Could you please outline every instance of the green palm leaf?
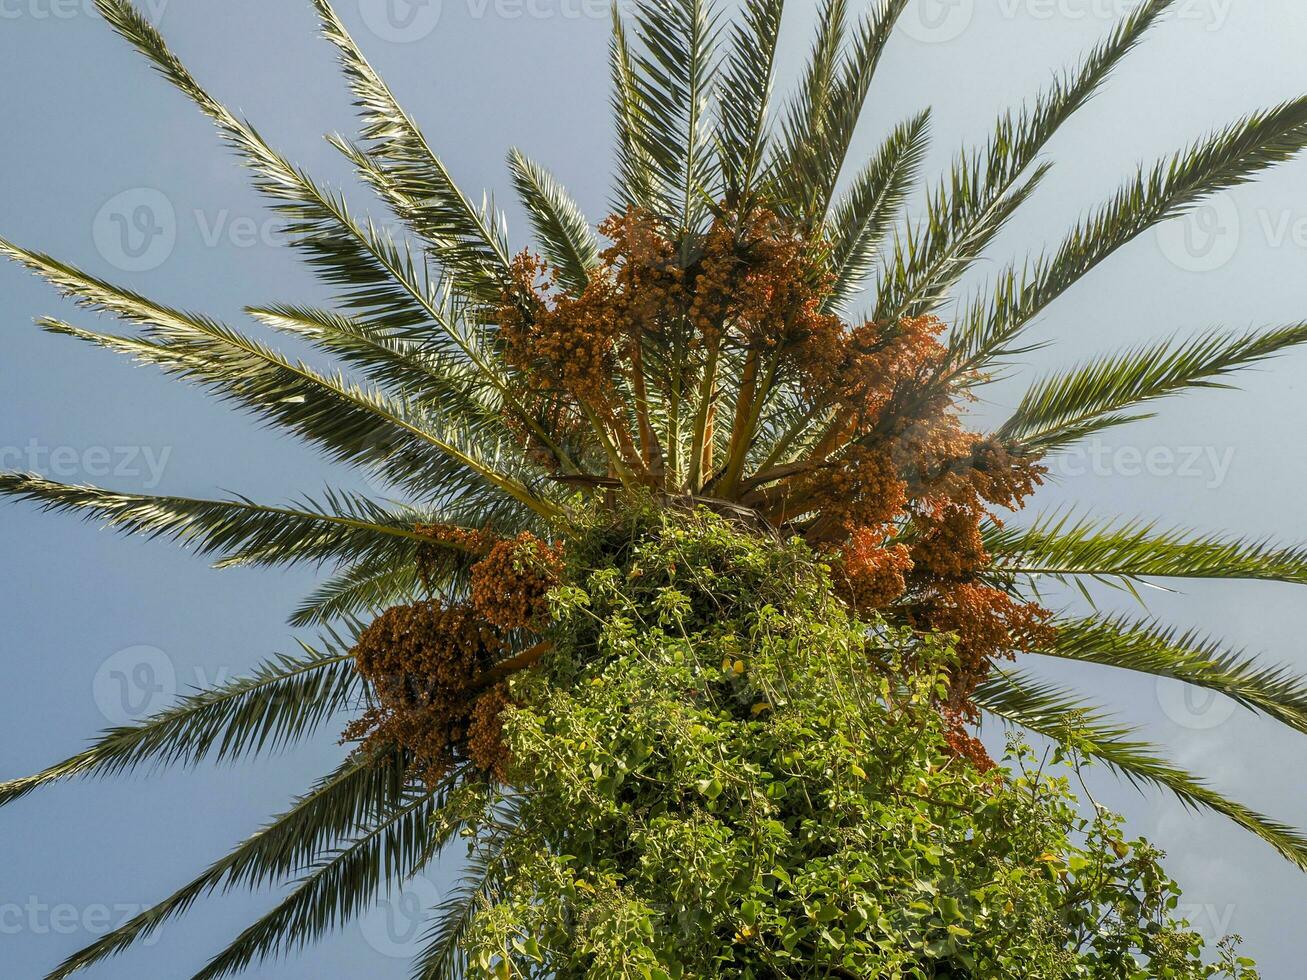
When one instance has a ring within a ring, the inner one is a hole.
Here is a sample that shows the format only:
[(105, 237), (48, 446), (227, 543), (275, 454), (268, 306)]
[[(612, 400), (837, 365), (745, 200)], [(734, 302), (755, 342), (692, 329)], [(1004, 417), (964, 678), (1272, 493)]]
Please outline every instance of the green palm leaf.
[(833, 245), (830, 265), (834, 280), (826, 305), (828, 312), (842, 312), (857, 287), (871, 272), (883, 241), (892, 229), (923, 162), (928, 146), (928, 127), (930, 112), (926, 110), (896, 127), (877, 154), (855, 178), (852, 185), (834, 208), (827, 227), (827, 234)]
[(795, 169), (819, 140), (833, 98), (840, 57), (847, 31), (848, 0), (823, 0), (818, 12), (816, 31), (803, 75), (797, 90), (788, 101), (781, 124), (779, 143), (769, 169), (779, 189), (772, 195), (782, 207), (789, 205), (795, 218), (812, 211), (811, 194), (804, 194), (804, 186), (817, 186), (822, 178), (819, 172), (796, 174)]
[(339, 49), (341, 64), (355, 96), (364, 126), (362, 137), (378, 167), (373, 184), (400, 217), (429, 244), (433, 253), (465, 292), (491, 303), (497, 302), (503, 289), (510, 285), (508, 248), (502, 216), (490, 205), (475, 207), (459, 188), (409, 115), (401, 108), (386, 84), (370, 65), (327, 0), (313, 0), (322, 20), (324, 36)]
[(1170, 763), (1147, 744), (1137, 739), (1135, 730), (1113, 722), (1099, 710), (1080, 701), (1074, 695), (1015, 672), (999, 670), (977, 693), (976, 702), (992, 715), (1057, 741), (1072, 739), (1075, 745), (1135, 784), (1152, 784), (1172, 791), (1187, 807), (1208, 809), (1224, 815), (1268, 843), (1298, 867), (1307, 871), (1307, 838), (1292, 827), (1266, 817), (1241, 804), (1226, 799), (1199, 780)]
[(1286, 665), (1269, 665), (1224, 647), (1221, 643), (1191, 630), (1183, 631), (1151, 621), (1132, 620), (1122, 617), (1094, 617), (1056, 622), (1057, 638), (1050, 647), (1031, 651), (1048, 657), (1096, 664), (1168, 678), (1218, 693), (1249, 709), (1266, 715), (1301, 732), (1307, 732), (1307, 682)]
[(502, 492), (538, 513), (551, 513), (555, 506), (535, 494), (513, 471), (522, 469), (519, 461), (494, 444), (479, 444), (461, 419), (420, 411), (377, 392), (360, 388), (341, 376), (322, 375), (301, 362), (290, 362), (269, 348), (234, 331), (197, 322), (172, 331), (170, 343), (92, 332), (56, 320), (39, 320), (42, 328), (129, 355), (201, 384), (325, 448), (333, 460), (361, 465), (418, 495), (438, 499), (464, 494), (483, 495), (489, 490)]
[(495, 892), (497, 869), (492, 860), (478, 857), (470, 861), (471, 867), (457, 884), (452, 894), (433, 910), (434, 925), (421, 952), (415, 962), (412, 974), (415, 980), (462, 980), (467, 976), (468, 958), (461, 946), (467, 930), (476, 914), (482, 906), (492, 900)]
[(412, 601), (425, 592), (428, 581), (435, 589), (447, 584), (453, 592), (452, 579), (466, 562), (449, 562), (449, 572), (441, 570), (430, 580), (425, 581), (418, 571), (414, 556), (380, 554), (363, 559), (337, 572), (313, 590), (296, 609), (289, 622), (294, 627), (317, 626), (341, 619), (350, 619), (377, 613), (389, 607)]
[(952, 345), (960, 373), (1022, 351), (1013, 344), (1020, 331), (1058, 297), (1124, 245), (1161, 222), (1184, 215), (1213, 194), (1248, 182), (1260, 173), (1298, 154), (1307, 144), (1307, 98), (1301, 98), (1249, 116), (1185, 150), (1146, 169), (1141, 167), (1136, 177), (1068, 234), (1054, 255), (1043, 256), (1019, 269), (1012, 267), (998, 277), (985, 296), (975, 299), (957, 322)]
[(825, 4), (808, 71), (797, 98), (793, 102), (784, 128), (785, 140), (772, 165), (779, 200), (787, 203), (787, 211), (813, 229), (825, 220), (838, 179), (843, 170), (855, 130), (884, 50), (908, 0), (878, 0), (863, 18), (847, 53), (840, 57), (846, 29), (847, 4), (842, 0)]
[(516, 149), (511, 149), (509, 156), (510, 170), (515, 186), (532, 223), (543, 255), (559, 273), (561, 282), (574, 293), (579, 294), (589, 282), (591, 271), (599, 262), (599, 248), (591, 226), (570, 196), (549, 172)]
[(437, 792), (406, 788), (398, 799), (361, 822), (346, 842), (316, 858), (288, 897), (244, 931), (195, 975), (194, 980), (217, 980), (293, 950), (352, 920), (391, 886), (390, 882), (416, 874), (430, 855), (444, 845), (463, 825), (468, 793), (479, 799), (479, 787), (460, 792), (450, 780)]
[(170, 50), (157, 30), (127, 0), (96, 0), (100, 10), (119, 33), (142, 52), (154, 67), (217, 123), (221, 135), (253, 172), (255, 187), (268, 197), (286, 222), (285, 232), (292, 245), (305, 252), (309, 263), (330, 284), (344, 288), (341, 299), (350, 310), (370, 317), (377, 316), (393, 330), (440, 320), (426, 301), (432, 292), (419, 281), (419, 274), (408, 251), (371, 229), (365, 230), (354, 221), (340, 195), (328, 192), (270, 147), (248, 122), (241, 120), (211, 96), (195, 79)]
[(656, 199), (656, 180), (653, 161), (646, 148), (646, 112), (641, 93), (635, 81), (635, 70), (629, 37), (615, 0), (612, 6), (612, 32), (609, 57), (612, 80), (611, 106), (616, 125), (617, 149), (617, 182), (613, 203), (614, 210), (621, 214), (636, 208), (655, 214), (668, 209)]
[(478, 840), (476, 850), (469, 858), (460, 882), (434, 912), (434, 923), (424, 940), (425, 945), (416, 958), (412, 975), (415, 980), (458, 980), (466, 976), (468, 961), (460, 946), (473, 917), (482, 905), (494, 899), (498, 892), (506, 869), (509, 849), (517, 832), (515, 808), (510, 804), (506, 811), (491, 818), (490, 822), (493, 829)]
[(0, 495), (36, 501), (44, 510), (75, 513), (127, 534), (172, 540), (204, 556), (214, 556), (218, 566), (249, 564), (267, 566), (349, 559), (419, 544), (436, 545), (413, 529), (420, 517), (408, 514), (396, 515), (371, 500), (356, 495), (329, 491), (321, 505), (308, 497), (295, 506), (272, 507), (239, 497), (229, 500), (207, 500), (179, 497), (121, 493), (95, 487), (61, 484), (32, 474), (0, 473)]
[(629, 72), (626, 77), (642, 122), (629, 133), (639, 142), (639, 151), (652, 171), (654, 212), (666, 220), (671, 227), (694, 232), (706, 212), (705, 197), (718, 197), (716, 162), (710, 150), (710, 110), (719, 67), (716, 52), (720, 21), (709, 0), (636, 0), (633, 11), (637, 47), (628, 51)]
[(242, 886), (252, 888), (281, 883), (285, 878), (313, 865), (339, 842), (353, 838), (360, 826), (367, 825), (402, 799), (407, 759), (400, 753), (388, 749), (372, 755), (353, 755), (292, 803), (291, 807), (173, 894), (66, 959), (46, 980), (61, 980), (149, 938), (169, 920), (185, 913), (196, 901), (215, 892)]
[(310, 737), (326, 722), (353, 703), (363, 687), (349, 655), (335, 636), (322, 652), (303, 644), (303, 656), (280, 656), (259, 666), (248, 676), (183, 698), (175, 705), (141, 722), (109, 730), (87, 749), (39, 773), (0, 784), (0, 806), (46, 785), (69, 778), (115, 776), (147, 764), (192, 766), (207, 758), (223, 763), (264, 751), (272, 752)]
[(1307, 548), (1284, 548), (1265, 541), (1250, 541), (1219, 534), (1197, 535), (1185, 528), (1161, 529), (1157, 524), (1138, 520), (1111, 522), (1088, 518), (1076, 519), (1069, 513), (1047, 517), (1024, 529), (1009, 527), (989, 533), (986, 543), (995, 556), (996, 570), (1010, 575), (1064, 577), (1086, 576), (1105, 579), (1177, 578), (1182, 579), (1242, 579), (1307, 584)]
[[(569, 461), (512, 394), (513, 386), (497, 356), (465, 325), (452, 322), (436, 291), (426, 282), (407, 251), (370, 227), (365, 230), (352, 218), (341, 196), (324, 190), (268, 146), (256, 131), (206, 92), (169, 49), (159, 32), (127, 0), (97, 0), (97, 4), (114, 28), (145, 55), (155, 67), (217, 123), (222, 134), (255, 173), (255, 187), (271, 198), (287, 222), (286, 232), (292, 244), (306, 252), (310, 264), (331, 284), (345, 287), (341, 298), (348, 308), (391, 330), (408, 330), (429, 320), (502, 394), (506, 403), (558, 457), (560, 464), (570, 468)], [(373, 159), (340, 143), (362, 174), (374, 184), (385, 184), (390, 178)]]
[(26, 250), (0, 238), (0, 252), (27, 267), (84, 307), (105, 311), (141, 327), (153, 341), (95, 333), (47, 318), (39, 322), (43, 328), (117, 350), (213, 387), (332, 451), (333, 458), (376, 465), (402, 482), (421, 472), (423, 481), (458, 479), (488, 480), (523, 503), (536, 498), (517, 481), (478, 461), (478, 450), (470, 445), (457, 446), (456, 430), (445, 437), (433, 433), (429, 413), (422, 423), (411, 417), (407, 407), (289, 361), (262, 344), (208, 318), (159, 304), (38, 252)]
[(784, 0), (748, 0), (731, 34), (730, 49), (722, 70), (718, 137), (726, 207), (745, 213), (750, 212), (756, 181), (762, 172), (769, 144), (768, 115), (784, 4)]
[(1110, 36), (1093, 49), (1077, 73), (1061, 78), (1028, 109), (1002, 116), (986, 149), (974, 154), (962, 153), (947, 179), (928, 198), (925, 218), (909, 229), (886, 266), (874, 319), (885, 322), (931, 312), (971, 264), (992, 241), (1014, 211), (1033, 192), (1048, 165), (1035, 165), (1031, 174), (1023, 178), (1047, 143), (1066, 121), (1091, 99), (1110, 74), (1175, 0), (1150, 0), (1125, 19)]
[(1231, 373), (1307, 341), (1307, 324), (1296, 324), (1272, 331), (1240, 334), (1208, 333), (1178, 345), (1164, 342), (1127, 350), (1089, 361), (1069, 371), (1043, 379), (1028, 390), (1012, 417), (998, 431), (997, 436), (1035, 450), (1046, 451), (1109, 426), (1149, 417), (1145, 415), (1120, 413), (1155, 400), (1194, 388), (1228, 388), (1221, 379)]
[(302, 338), (356, 370), (396, 398), (408, 398), (417, 409), (439, 408), (444, 415), (456, 414), (470, 426), (500, 439), (508, 433), (502, 415), (504, 404), (493, 387), (485, 384), (479, 374), (465, 362), (454, 362), (428, 342), (380, 331), (373, 324), (328, 310), (277, 303), (266, 307), (250, 307), (246, 312), (265, 326)]

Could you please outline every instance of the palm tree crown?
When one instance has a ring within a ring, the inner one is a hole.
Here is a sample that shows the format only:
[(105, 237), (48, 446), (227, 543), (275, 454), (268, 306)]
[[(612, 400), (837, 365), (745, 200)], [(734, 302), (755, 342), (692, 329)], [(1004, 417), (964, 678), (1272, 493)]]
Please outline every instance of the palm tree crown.
[[(331, 309), (288, 304), (248, 309), (257, 323), (308, 342), (336, 360), (339, 373), (323, 373), (228, 325), (151, 299), (3, 239), (0, 250), (88, 308), (117, 316), (133, 330), (110, 334), (46, 317), (40, 327), (114, 350), (196, 383), (386, 483), (404, 503), (337, 491), (285, 504), (136, 495), (0, 473), (0, 492), (136, 533), (174, 539), (224, 566), (328, 563), (333, 573), (293, 614), (294, 626), (322, 628), (324, 640), (102, 737), (86, 750), (36, 775), (0, 784), (0, 804), (63, 778), (120, 773), (145, 763), (234, 759), (304, 740), (362, 701), (371, 707), (349, 730), (364, 746), (199, 878), (65, 962), (50, 977), (65, 977), (131, 945), (211, 891), (302, 876), (289, 897), (219, 954), (198, 976), (221, 977), (310, 940), (367, 905), (392, 871), (412, 874), (454, 830), (440, 819), (450, 793), (496, 769), (492, 721), (504, 678), (542, 655), (527, 601), (548, 587), (548, 565), (581, 510), (632, 494), (668, 507), (715, 509), (765, 534), (800, 536), (828, 557), (848, 603), (903, 627), (956, 634), (959, 658), (945, 712), (962, 755), (989, 762), (967, 728), (985, 714), (1057, 739), (1073, 724), (1085, 748), (1134, 781), (1164, 785), (1189, 804), (1224, 813), (1307, 870), (1307, 836), (1219, 795), (1079, 698), (1013, 667), (1016, 654), (1084, 661), (1196, 684), (1307, 732), (1307, 686), (1290, 672), (1149, 619), (1059, 616), (1038, 603), (1037, 580), (1134, 582), (1157, 578), (1249, 579), (1307, 584), (1307, 550), (1138, 523), (1013, 516), (1044, 481), (1042, 460), (1092, 433), (1147, 417), (1153, 400), (1224, 382), (1225, 375), (1307, 340), (1307, 324), (1116, 351), (1036, 382), (996, 432), (967, 432), (966, 401), (1023, 347), (1022, 330), (1070, 287), (1138, 235), (1307, 147), (1307, 97), (1253, 114), (1148, 167), (1071, 229), (1057, 246), (1005, 269), (946, 326), (936, 313), (1046, 173), (1042, 149), (1174, 2), (1149, 0), (1025, 108), (1000, 117), (987, 144), (961, 152), (911, 220), (905, 214), (927, 151), (929, 113), (903, 120), (862, 167), (850, 168), (847, 153), (881, 55), (908, 0), (878, 0), (856, 20), (843, 0), (822, 0), (817, 34), (798, 89), (775, 109), (771, 95), (783, 0), (748, 0), (731, 24), (706, 0), (637, 0), (629, 22), (614, 12), (611, 58), (618, 167), (611, 217), (595, 228), (543, 166), (513, 149), (510, 174), (536, 234), (535, 252), (511, 255), (502, 214), (465, 194), (324, 0), (313, 0), (363, 117), (358, 140), (332, 140), (407, 232), (400, 240), (387, 235), (274, 150), (252, 126), (211, 97), (128, 0), (96, 0), (107, 21), (212, 119), (282, 218), (288, 239), (338, 295)], [(432, 597), (465, 597), (503, 631), (491, 654), (462, 663), (458, 722), (435, 739), (405, 736), (382, 642), (421, 621), (452, 636), (478, 627)], [(424, 976), (445, 976), (453, 960), (430, 954)]]

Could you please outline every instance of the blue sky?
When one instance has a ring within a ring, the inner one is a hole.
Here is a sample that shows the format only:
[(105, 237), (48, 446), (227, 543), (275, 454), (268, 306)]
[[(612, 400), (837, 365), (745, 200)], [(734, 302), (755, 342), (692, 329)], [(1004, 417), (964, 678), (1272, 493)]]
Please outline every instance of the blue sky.
[[(0, 233), (168, 302), (239, 322), (244, 304), (323, 299), (323, 291), (274, 235), (269, 217), (206, 121), (91, 14), (89, 0), (0, 0)], [(172, 693), (240, 674), (271, 653), (295, 648), (284, 617), (313, 581), (311, 572), (215, 571), (164, 544), (130, 541), (24, 506), (1, 505), (0, 526), (0, 779), (24, 775), (75, 751), (100, 727), (163, 705)], [(502, 160), (514, 144), (552, 168), (595, 221), (605, 213), (611, 152), (607, 106), (607, 4), (587, 0), (339, 0), (339, 11), (468, 191), (493, 190), (512, 216), (515, 243), (526, 244)], [(0, 468), (32, 469), (66, 481), (204, 497), (228, 490), (271, 501), (357, 481), (302, 447), (157, 374), (31, 327), (41, 313), (89, 322), (20, 269), (0, 267)], [(303, 789), (343, 751), (330, 739), (253, 765), (54, 787), (0, 810), (0, 949), (8, 976), (34, 978), (131, 912), (168, 894)], [(960, 292), (963, 297), (1006, 259), (1057, 241), (1065, 225), (1111, 192), (1133, 169), (1254, 108), (1307, 92), (1307, 8), (1293, 0), (1179, 0), (1175, 13), (1049, 148), (1057, 165), (1034, 200)], [(976, 411), (997, 419), (1027, 378), (1085, 355), (1176, 333), (1292, 323), (1307, 316), (1307, 160), (1300, 160), (1127, 248), (1039, 322), (1035, 336), (1058, 344), (1036, 353)], [(1241, 392), (1211, 392), (1165, 407), (1157, 420), (1114, 432), (1062, 462), (1043, 504), (1159, 518), (1162, 522), (1307, 540), (1303, 506), (1307, 354), (1297, 353), (1247, 375)], [(916, 0), (887, 55), (853, 154), (865, 158), (890, 124), (933, 105), (933, 167), (945, 166), (961, 141), (982, 139), (999, 110), (1033, 94), (1132, 5), (1120, 0)], [(318, 178), (345, 185), (349, 172), (321, 136), (353, 128), (348, 98), (307, 0), (141, 0), (200, 80)], [(1169, 853), (1195, 922), (1211, 936), (1242, 932), (1268, 980), (1296, 979), (1304, 949), (1298, 913), (1307, 901), (1307, 879), (1217, 817), (1194, 817), (1163, 796), (1126, 789), (1102, 772), (1094, 787)], [(1136, 678), (1051, 667), (1048, 672), (1112, 701), (1183, 762), (1208, 774), (1221, 789), (1292, 823), (1307, 824), (1299, 740), (1224, 704)], [(1158, 615), (1225, 634), (1238, 644), (1307, 670), (1302, 593), (1282, 586), (1239, 587), (1151, 595)], [(298, 959), (261, 967), (255, 975), (288, 978), (405, 977), (412, 915), (449, 886), (453, 859), (395, 900)], [(187, 975), (276, 899), (272, 891), (216, 897), (162, 930), (156, 942), (98, 970), (104, 978)], [(787, 82), (806, 48), (811, 4), (794, 2), (787, 16)]]

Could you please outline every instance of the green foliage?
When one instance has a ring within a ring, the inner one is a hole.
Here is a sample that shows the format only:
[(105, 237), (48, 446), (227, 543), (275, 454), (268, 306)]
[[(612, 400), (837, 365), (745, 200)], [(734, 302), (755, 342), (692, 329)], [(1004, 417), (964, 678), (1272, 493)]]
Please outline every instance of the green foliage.
[(728, 206), (745, 211), (751, 207), (749, 196), (764, 160), (770, 136), (767, 124), (784, 0), (749, 0), (742, 9), (740, 19), (731, 32), (730, 50), (724, 65), (720, 106), (720, 145), (724, 198)]
[(1242, 804), (1224, 797), (1205, 782), (1175, 765), (1149, 744), (1141, 740), (1137, 729), (1115, 721), (1102, 710), (1058, 686), (1043, 683), (1021, 673), (1000, 669), (976, 691), (976, 703), (989, 713), (1009, 723), (1064, 743), (1074, 733), (1077, 749), (1102, 762), (1135, 785), (1151, 785), (1166, 788), (1188, 807), (1209, 809), (1222, 814), (1271, 845), (1301, 869), (1307, 871), (1307, 836), (1289, 825), (1263, 815)]
[(1078, 71), (1061, 76), (1027, 108), (1017, 113), (1005, 113), (997, 122), (993, 137), (982, 151), (961, 153), (949, 174), (929, 196), (926, 217), (900, 241), (880, 283), (876, 319), (892, 321), (903, 315), (920, 315), (935, 310), (968, 267), (989, 246), (1017, 208), (1027, 200), (1051, 164), (1036, 162), (1039, 154), (1063, 124), (1091, 99), (1122, 59), (1128, 55), (1175, 0), (1147, 0), (1086, 56)]
[(824, 221), (840, 174), (845, 166), (856, 126), (864, 106), (876, 71), (895, 25), (908, 4), (906, 0), (879, 0), (868, 7), (852, 37), (847, 37), (848, 3), (844, 0), (827, 0), (822, 5), (809, 66), (796, 97), (791, 100), (782, 128), (783, 139), (773, 162), (772, 178), (776, 186), (775, 197), (789, 213), (812, 228)]
[(481, 878), (497, 884), (474, 898), (463, 941), (470, 976), (637, 978), (724, 977), (953, 977), (1108, 978), (1257, 976), (1227, 956), (1229, 970), (1203, 965), (1201, 940), (1170, 915), (1178, 896), (1149, 844), (1124, 838), (1118, 818), (1095, 807), (1081, 811), (1068, 787), (1081, 762), (1073, 747), (1038, 765), (1028, 749), (1014, 745), (1010, 774), (984, 773), (949, 752), (937, 705), (950, 652), (947, 643), (848, 618), (823, 569), (803, 545), (761, 541), (716, 518), (648, 516), (621, 528), (593, 528), (570, 584), (554, 592), (558, 652), (541, 672), (518, 681), (507, 729), (517, 768), (514, 832), (506, 842), (494, 823), (485, 846), (470, 828)]
[[(389, 883), (415, 872), (471, 817), (474, 852), (467, 883), (439, 909), (417, 975), (431, 980), (477, 972), (561, 975), (1206, 977), (1192, 936), (1166, 916), (1175, 894), (1146, 845), (1127, 844), (1108, 815), (1079, 816), (1064, 781), (1028, 773), (1023, 753), (1002, 785), (949, 757), (932, 701), (951, 652), (941, 637), (923, 646), (881, 625), (850, 622), (803, 550), (741, 536), (718, 522), (668, 521), (643, 513), (624, 526), (583, 527), (570, 585), (556, 594), (558, 648), (545, 673), (520, 688), (510, 731), (526, 788), (487, 808), (484, 785), (459, 773), (437, 788), (407, 784), (397, 751), (349, 760), (231, 852), (150, 910), (71, 957), (52, 976), (65, 977), (122, 950), (213, 891), (293, 880), (297, 886), (200, 974), (220, 977), (306, 943), (360, 911)], [(278, 152), (253, 126), (213, 97), (130, 0), (95, 0), (106, 21), (215, 124), (332, 300), (323, 309), (288, 300), (248, 308), (255, 325), (304, 339), (331, 362), (320, 370), (218, 320), (155, 300), (2, 238), (0, 250), (86, 309), (119, 319), (126, 332), (104, 334), (47, 317), (40, 327), (162, 369), (388, 485), (395, 505), (337, 492), (287, 505), (130, 494), (0, 473), (0, 493), (136, 534), (179, 542), (223, 565), (325, 564), (331, 575), (294, 613), (294, 625), (355, 625), (394, 604), (467, 590), (468, 555), (435, 547), (414, 526), (437, 523), (570, 538), (571, 504), (611, 482), (606, 448), (571, 431), (508, 358), (489, 316), (511, 274), (504, 216), (489, 196), (464, 191), (325, 0), (313, 1), (360, 112), (357, 140), (330, 139), (406, 232), (396, 240)], [(611, 53), (617, 137), (617, 211), (638, 206), (668, 219), (683, 266), (693, 266), (709, 216), (767, 206), (820, 237), (834, 286), (828, 309), (844, 313), (864, 286), (881, 317), (937, 310), (1040, 182), (1050, 141), (1175, 2), (1148, 0), (1025, 108), (1000, 116), (984, 146), (959, 151), (949, 171), (920, 194), (928, 112), (892, 129), (870, 161), (847, 158), (859, 116), (905, 0), (822, 0), (810, 56), (792, 95), (773, 98), (784, 0), (743, 0), (733, 28), (713, 0), (640, 0), (615, 18)], [(1299, 153), (1307, 144), (1307, 97), (1246, 116), (1139, 171), (1048, 251), (1015, 261), (961, 308), (935, 388), (982, 385), (1025, 344), (1022, 331), (1073, 286), (1139, 235)], [(33, 776), (0, 784), (0, 806), (67, 777), (121, 774), (141, 766), (238, 759), (305, 741), (360, 699), (344, 636), (322, 650), (265, 662), (243, 679), (195, 694)], [(1041, 579), (1124, 586), (1161, 577), (1307, 582), (1307, 551), (1231, 536), (1057, 517), (992, 532), (990, 580), (1021, 600), (1037, 595)], [(723, 482), (700, 462), (711, 405), (719, 444), (741, 403), (746, 358), (729, 349), (703, 367), (674, 336), (644, 339), (649, 414), (677, 482), (666, 504), (810, 463), (832, 420), (783, 374), (762, 379), (746, 437), (748, 471)], [(1102, 428), (1148, 417), (1154, 401), (1196, 388), (1224, 387), (1230, 374), (1303, 341), (1301, 327), (1145, 346), (1089, 362), (1033, 386), (996, 439), (1014, 450), (1054, 450)], [(1073, 772), (1091, 755), (1133, 781), (1166, 786), (1187, 804), (1223, 813), (1307, 868), (1307, 838), (1228, 799), (1074, 695), (1017, 671), (997, 672), (977, 695), (986, 713), (1068, 745)], [(1299, 730), (1307, 729), (1307, 685), (1289, 671), (1163, 624), (1069, 620), (1046, 655), (1163, 676), (1219, 692)], [(514, 150), (510, 175), (544, 254), (573, 291), (588, 280), (598, 250), (591, 223), (543, 166)], [(1256, 976), (1227, 948), (1226, 974)]]
[(1057, 250), (1010, 266), (961, 314), (954, 327), (951, 345), (963, 366), (973, 368), (1010, 358), (1022, 350), (1014, 342), (1022, 330), (1059, 297), (1116, 252), (1155, 225), (1191, 212), (1214, 194), (1247, 183), (1266, 170), (1298, 154), (1307, 144), (1307, 98), (1300, 98), (1248, 116), (1150, 166), (1141, 166), (1135, 176), (1109, 199), (1084, 218), (1065, 237)]
[(372, 757), (360, 756), (348, 760), (317, 783), (285, 812), (211, 865), (202, 874), (164, 899), (65, 960), (49, 979), (58, 980), (89, 967), (156, 933), (168, 920), (183, 913), (199, 899), (218, 890), (240, 885), (251, 887), (276, 884), (319, 859), (340, 841), (349, 839), (361, 825), (383, 813), (402, 794), (405, 759), (393, 751)]
[[(367, 165), (360, 167), (360, 175), (382, 196), (400, 218), (425, 240), (444, 266), (457, 273), (470, 293), (493, 304), (507, 280), (509, 258), (503, 218), (490, 203), (477, 208), (458, 186), (409, 115), (402, 109), (383, 80), (368, 62), (327, 0), (315, 0), (325, 38), (337, 47), (344, 72), (354, 94), (363, 126), (360, 136), (366, 146)], [(100, 0), (102, 7), (119, 5), (113, 0)]]
[(281, 566), (299, 562), (361, 557), (381, 553), (410, 560), (418, 545), (428, 542), (412, 528), (421, 519), (414, 513), (393, 514), (379, 504), (356, 495), (328, 492), (322, 504), (307, 498), (291, 506), (273, 507), (258, 505), (244, 498), (222, 501), (118, 493), (87, 486), (69, 486), (26, 474), (0, 474), (0, 493), (36, 501), (46, 510), (76, 513), (127, 533), (174, 540), (204, 556), (212, 556), (220, 568), (247, 564)]

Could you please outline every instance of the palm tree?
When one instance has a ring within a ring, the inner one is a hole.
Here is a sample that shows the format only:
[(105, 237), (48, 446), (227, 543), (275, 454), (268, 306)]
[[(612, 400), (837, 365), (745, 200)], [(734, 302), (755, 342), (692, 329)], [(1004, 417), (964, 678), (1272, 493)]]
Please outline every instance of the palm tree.
[[(1188, 804), (1225, 814), (1307, 870), (1307, 836), (1221, 796), (1094, 707), (1006, 662), (1005, 654), (1074, 660), (1184, 681), (1307, 732), (1307, 684), (1287, 671), (1151, 619), (1051, 617), (1037, 606), (1037, 581), (1135, 583), (1158, 579), (1242, 579), (1307, 584), (1307, 550), (1147, 524), (1051, 517), (999, 523), (994, 510), (1017, 507), (1042, 479), (1040, 460), (1095, 432), (1147, 417), (1151, 402), (1197, 387), (1220, 387), (1228, 374), (1307, 340), (1307, 324), (1117, 350), (1036, 382), (997, 432), (959, 441), (959, 404), (1023, 349), (1022, 330), (1069, 288), (1138, 235), (1307, 147), (1307, 97), (1252, 114), (1147, 167), (1071, 229), (1059, 245), (998, 273), (985, 293), (966, 299), (943, 340), (934, 314), (1045, 175), (1044, 146), (1174, 3), (1147, 1), (1026, 108), (1001, 116), (985, 146), (960, 152), (946, 176), (926, 188), (919, 218), (904, 217), (928, 145), (929, 113), (903, 120), (859, 169), (845, 159), (879, 59), (908, 0), (878, 0), (855, 22), (844, 0), (826, 0), (799, 88), (773, 113), (771, 95), (783, 0), (746, 0), (737, 22), (725, 24), (708, 0), (637, 0), (630, 25), (614, 12), (611, 58), (619, 165), (607, 251), (569, 196), (541, 165), (514, 149), (508, 158), (514, 186), (530, 216), (542, 261), (510, 255), (502, 214), (464, 193), (324, 0), (313, 0), (363, 117), (359, 140), (332, 139), (407, 232), (396, 241), (286, 159), (202, 87), (129, 0), (96, 0), (107, 21), (210, 118), (284, 221), (289, 241), (339, 294), (332, 310), (287, 304), (248, 310), (257, 323), (307, 341), (339, 362), (340, 373), (323, 373), (218, 320), (160, 303), (3, 239), (0, 250), (91, 310), (113, 314), (134, 330), (114, 335), (46, 317), (40, 327), (121, 353), (197, 384), (391, 486), (403, 504), (339, 491), (280, 505), (131, 494), (0, 473), (0, 492), (136, 534), (173, 539), (224, 566), (324, 563), (334, 571), (292, 615), (295, 627), (320, 627), (324, 639), (99, 738), (88, 749), (35, 775), (0, 784), (0, 804), (66, 778), (118, 774), (145, 764), (233, 760), (303, 741), (374, 694), (351, 654), (364, 620), (427, 595), (461, 595), (482, 553), (450, 530), (563, 539), (576, 508), (637, 491), (667, 506), (707, 506), (770, 532), (800, 535), (854, 573), (859, 548), (897, 585), (870, 605), (887, 618), (943, 630), (941, 597), (961, 582), (1002, 598), (1005, 650), (986, 649), (953, 709), (964, 722), (982, 713), (1055, 739), (1074, 726), (1080, 746), (1134, 782), (1162, 785)], [(458, 766), (433, 785), (411, 778), (411, 756), (396, 748), (356, 752), (198, 878), (62, 964), (49, 976), (61, 979), (133, 945), (213, 891), (297, 878), (289, 896), (216, 956), (198, 976), (221, 977), (310, 941), (367, 907), (392, 875), (415, 874), (456, 831), (440, 814), (452, 791), (477, 774)], [(457, 973), (456, 926), (436, 930), (421, 975)], [(630, 297), (661, 275), (663, 305), (641, 321)], [(495, 682), (541, 655), (523, 642), (485, 680)], [(973, 544), (962, 572), (944, 573), (929, 555)], [(750, 315), (733, 292), (755, 290), (770, 313)], [(842, 325), (860, 295), (872, 299), (857, 328)], [(436, 912), (456, 924), (472, 892)], [(890, 512), (856, 517), (864, 511), (897, 494)]]

